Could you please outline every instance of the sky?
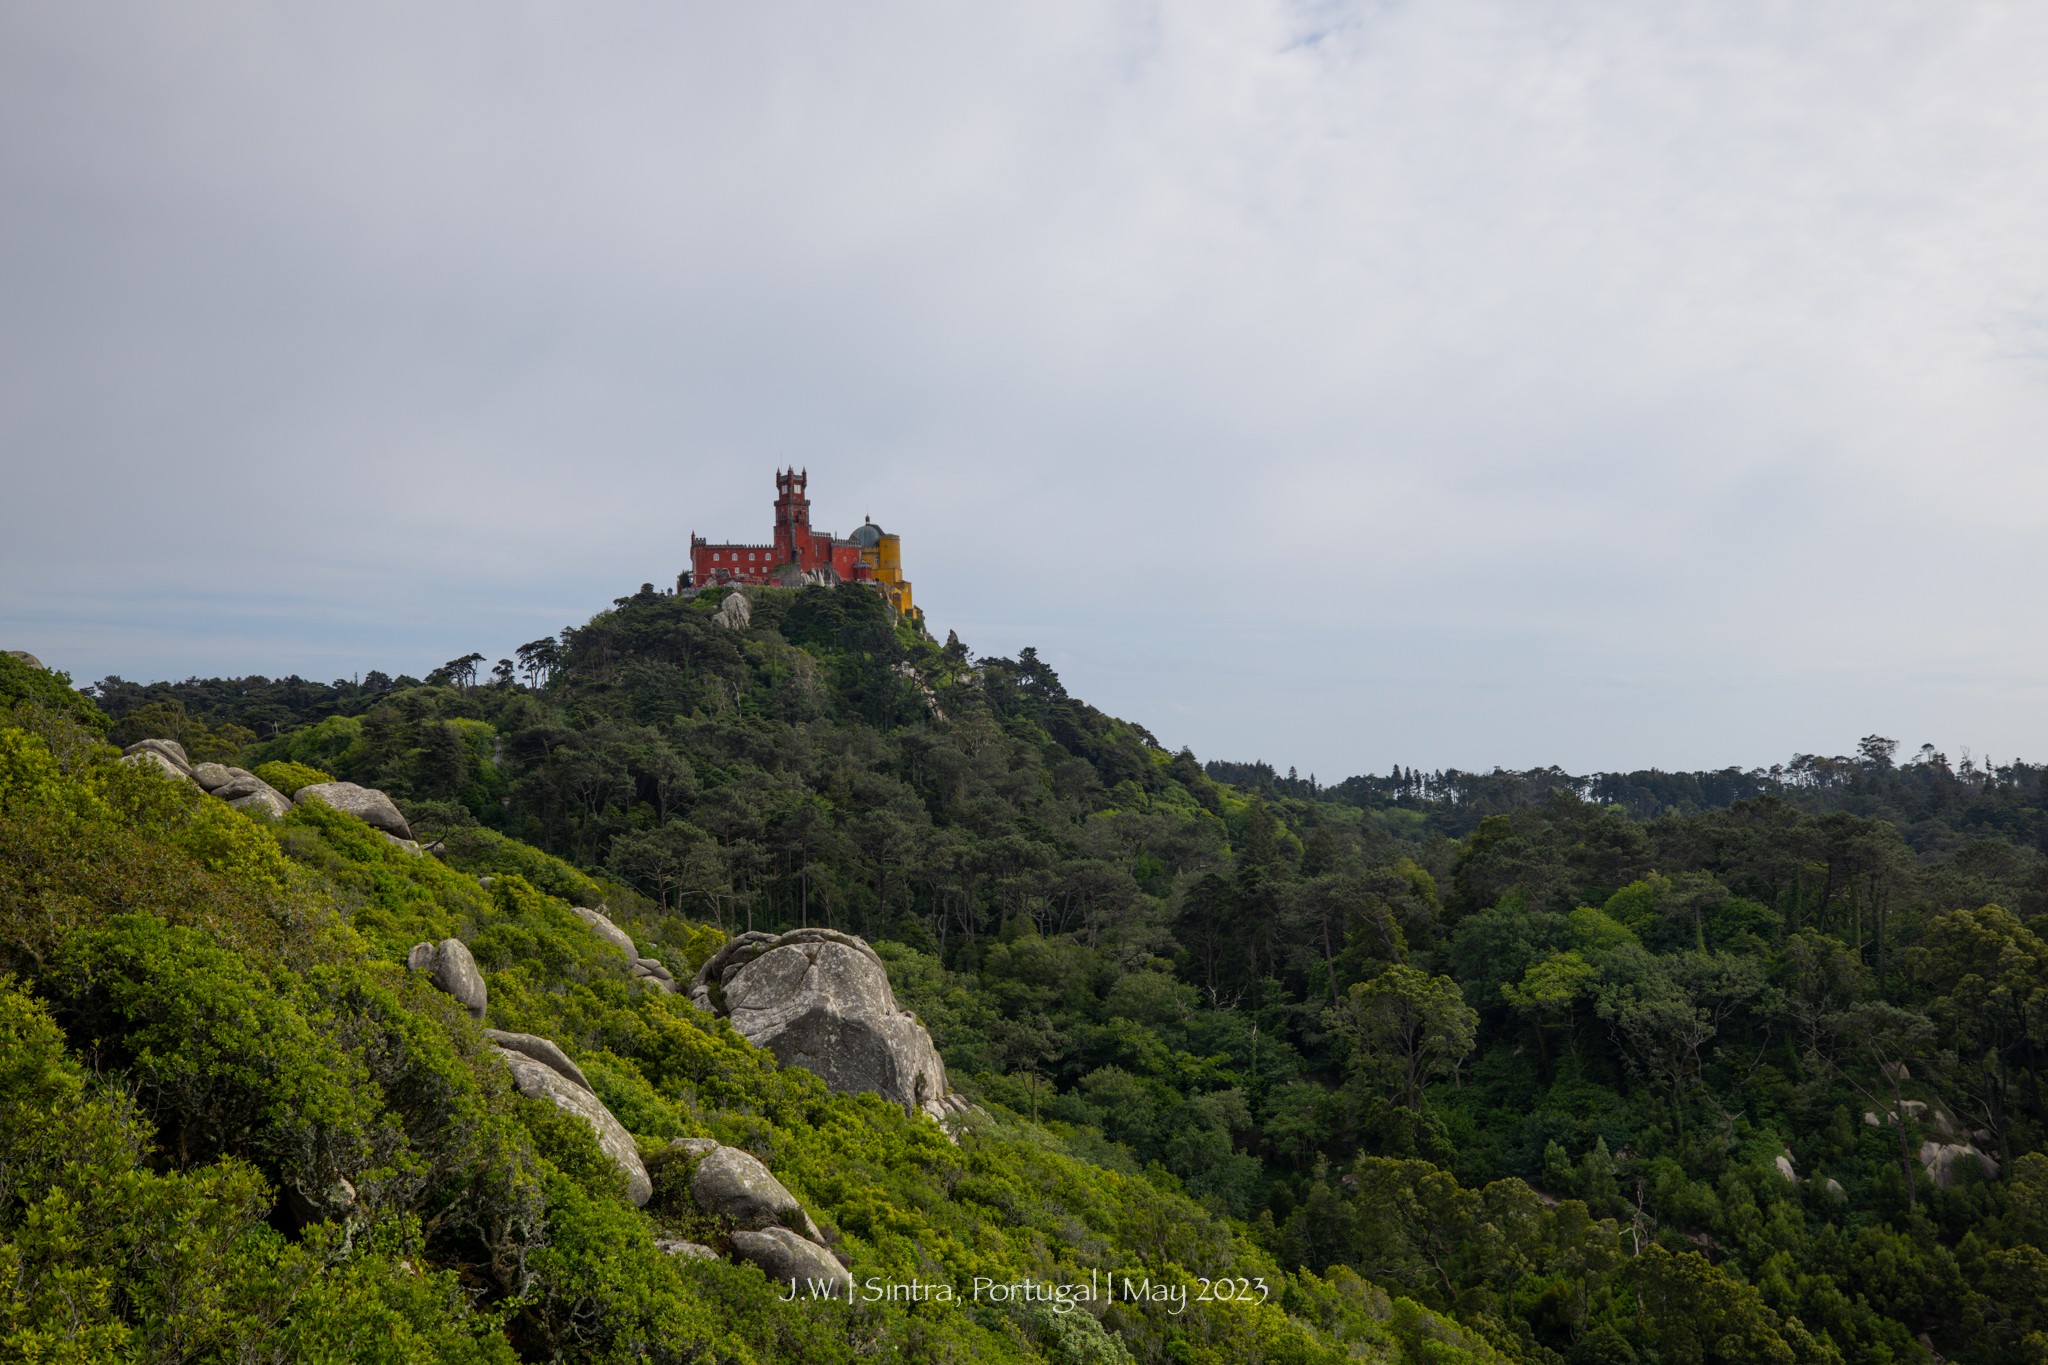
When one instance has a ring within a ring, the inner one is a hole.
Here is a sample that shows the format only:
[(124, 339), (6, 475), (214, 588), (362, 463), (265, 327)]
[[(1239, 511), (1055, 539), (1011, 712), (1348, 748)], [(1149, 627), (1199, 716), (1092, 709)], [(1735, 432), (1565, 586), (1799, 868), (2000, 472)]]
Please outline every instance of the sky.
[(2029, 3), (1410, 3), (544, 4), (20, 4), (0, 6), (0, 648), (26, 649), (76, 678), (416, 673), (475, 649), (494, 659), (684, 568), (689, 535), (766, 540), (777, 466), (808, 468), (815, 525), (848, 533), (868, 514), (896, 533), (931, 627), (991, 656), (1036, 646), (1076, 694), (1206, 758), (1262, 759), (1328, 780), (1391, 767), (1715, 768), (1850, 751), (1865, 733), (1997, 760), (2048, 755), (2048, 7)]

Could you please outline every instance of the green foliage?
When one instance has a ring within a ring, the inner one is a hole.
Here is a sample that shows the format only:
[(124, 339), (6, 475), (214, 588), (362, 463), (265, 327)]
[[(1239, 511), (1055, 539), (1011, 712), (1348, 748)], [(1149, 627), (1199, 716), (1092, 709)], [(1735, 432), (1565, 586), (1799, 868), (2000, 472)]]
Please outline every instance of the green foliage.
[(265, 1221), (273, 1196), (262, 1175), (236, 1157), (177, 1162), (169, 1172), (150, 1169), (154, 1134), (129, 1095), (85, 1072), (67, 1052), (67, 1038), (48, 1012), (11, 983), (0, 982), (0, 1217), (0, 1354), (26, 1360), (249, 1358), (505, 1361), (513, 1359), (492, 1315), (474, 1313), (451, 1271), (416, 1267), (406, 1259), (417, 1226), (401, 1222), (343, 1251), (327, 1228), (313, 1227), (297, 1242), (280, 1237)]
[(294, 795), (301, 787), (335, 780), (330, 774), (305, 764), (282, 760), (272, 760), (260, 764), (252, 770), (253, 774), (287, 796)]
[(10, 716), (15, 725), (36, 729), (44, 714), (62, 717), (95, 736), (104, 736), (110, 728), (109, 718), (86, 696), (72, 687), (68, 674), (35, 667), (6, 653), (0, 653), (0, 716)]
[[(0, 886), (5, 958), (130, 1093), (162, 1107), (164, 1146), (224, 1102), (187, 1075), (282, 1096), (313, 1137), (242, 1118), (192, 1157), (310, 1200), (318, 1160), (360, 1174), (371, 1235), (482, 1292), (479, 1336), (536, 1357), (1325, 1359), (1570, 1361), (1917, 1360), (2043, 1358), (2048, 1108), (2038, 1077), (2048, 1052), (2048, 825), (2041, 770), (1818, 758), (1774, 774), (1412, 774), (1322, 786), (1257, 765), (1203, 765), (1075, 699), (1035, 651), (984, 661), (891, 622), (872, 593), (853, 588), (754, 593), (750, 630), (715, 625), (717, 598), (642, 593), (521, 654), (525, 680), (234, 680), (97, 690), (122, 723), (262, 727), (264, 759), (307, 765), (393, 793), (440, 856), (410, 856), (344, 815), (302, 809), (271, 830), (148, 774), (106, 765), (97, 747), (56, 725), (0, 733)], [(679, 1000), (643, 986), (567, 907), (599, 904), (682, 979), (733, 932), (819, 923), (867, 935), (983, 1110), (953, 1144), (875, 1100), (832, 1095)], [(1255, 1312), (1115, 1306), (1081, 1321), (1040, 1310), (870, 1304), (787, 1308), (754, 1270), (660, 1256), (653, 1233), (715, 1243), (727, 1232), (689, 1206), (663, 1142), (686, 1133), (744, 1145), (772, 1163), (863, 1277), (1084, 1277), (1092, 1270), (1265, 1277), (1275, 1299)], [(658, 1196), (637, 1213), (579, 1122), (508, 1093), (466, 1019), (397, 968), (411, 943), (454, 935), (470, 943), (490, 982), (490, 1024), (556, 1038), (650, 1155)], [(189, 991), (190, 1044), (124, 1042), (173, 1025), (116, 1011), (107, 979)], [(137, 915), (193, 932), (250, 965), (243, 987), (184, 934), (143, 965)], [(265, 1050), (268, 1033), (294, 1041), (367, 1106), (350, 1110)], [(2001, 1174), (1964, 1153), (1937, 1184), (1921, 1144), (1972, 1144)]]
[(578, 905), (593, 906), (605, 900), (606, 890), (591, 878), (564, 861), (490, 829), (471, 827), (454, 830), (442, 838), (442, 858), (450, 866), (475, 875), (501, 874), (518, 876), (550, 895)]

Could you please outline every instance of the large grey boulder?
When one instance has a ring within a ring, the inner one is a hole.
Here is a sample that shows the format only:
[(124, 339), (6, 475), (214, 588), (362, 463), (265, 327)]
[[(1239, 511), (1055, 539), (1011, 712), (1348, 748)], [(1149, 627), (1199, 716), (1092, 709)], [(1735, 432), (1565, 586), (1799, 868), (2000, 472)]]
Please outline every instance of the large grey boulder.
[[(175, 741), (160, 739), (144, 739), (128, 746), (124, 751), (124, 760), (134, 763), (156, 766), (174, 771), (179, 776), (189, 779), (193, 777), (193, 767), (183, 747)], [(154, 756), (157, 762), (152, 765), (146, 755)]]
[(717, 625), (738, 631), (744, 631), (750, 626), (751, 612), (751, 601), (742, 593), (736, 591), (725, 597), (713, 619)]
[(554, 1041), (535, 1035), (486, 1028), (483, 1032), (486, 1039), (502, 1049), (519, 1053), (550, 1067), (559, 1074), (587, 1091), (594, 1090), (585, 1075)]
[(727, 1014), (736, 1030), (786, 1063), (814, 1071), (835, 1091), (876, 1093), (914, 1113), (921, 1110), (939, 1118), (949, 1092), (943, 1064), (929, 1035), (916, 1017), (896, 1004), (883, 962), (862, 939), (832, 930), (800, 929), (778, 936), (755, 932), (738, 936), (713, 955), (692, 983), (692, 996), (700, 1006)]
[(158, 753), (167, 759), (189, 776), (192, 772), (192, 764), (187, 753), (179, 742), (163, 739), (151, 738), (142, 740), (128, 746), (123, 752), (130, 755), (145, 751)]
[(739, 1227), (756, 1230), (783, 1226), (815, 1243), (823, 1241), (818, 1229), (793, 1195), (753, 1155), (732, 1147), (718, 1146), (699, 1161), (691, 1180), (691, 1196), (703, 1211), (726, 1217)]
[(333, 808), (356, 816), (372, 826), (398, 838), (410, 840), (413, 835), (403, 815), (389, 797), (380, 790), (362, 787), (354, 783), (337, 781), (307, 785), (294, 794), (295, 803), (302, 804), (309, 800), (318, 800)]
[(600, 1147), (626, 1176), (629, 1196), (636, 1205), (645, 1205), (652, 1194), (652, 1182), (631, 1135), (592, 1091), (578, 1085), (553, 1068), (521, 1052), (499, 1047), (497, 1052), (512, 1072), (514, 1083), (521, 1093), (536, 1099), (546, 1099), (564, 1111), (583, 1119), (591, 1126)]
[(6, 650), (6, 655), (22, 662), (34, 668), (41, 669), (45, 667), (38, 657), (26, 651), (18, 650)]
[(621, 952), (630, 961), (639, 956), (639, 950), (633, 940), (601, 911), (585, 907), (572, 907), (572, 912), (584, 921), (593, 931)]
[(127, 751), (120, 761), (124, 764), (154, 771), (178, 780), (191, 781), (190, 774), (159, 750), (138, 748)]
[[(224, 778), (215, 785), (206, 788), (222, 800), (231, 800), (263, 790), (274, 790), (269, 784), (246, 769), (230, 767), (224, 769)], [(207, 780), (195, 769), (195, 777), (204, 788)], [(209, 769), (218, 765), (200, 765)]]
[(1975, 1161), (1987, 1178), (1996, 1179), (1999, 1168), (1996, 1159), (1970, 1144), (1924, 1141), (1919, 1150), (1919, 1158), (1924, 1169), (1937, 1187), (1947, 1189), (1959, 1183), (1959, 1166)]
[(673, 976), (664, 965), (654, 958), (636, 957), (631, 961), (631, 970), (634, 977), (665, 993), (675, 993), (678, 988)]
[(229, 804), (238, 809), (262, 811), (273, 818), (281, 818), (293, 809), (292, 802), (274, 789), (265, 786), (260, 789), (230, 800)]
[(193, 766), (192, 776), (201, 788), (211, 793), (228, 782), (235, 773), (244, 771), (213, 762), (202, 762)]
[(734, 1251), (759, 1267), (772, 1279), (796, 1288), (801, 1296), (851, 1298), (853, 1287), (853, 1276), (826, 1249), (780, 1226), (756, 1231), (737, 1231), (730, 1236)]
[(459, 939), (449, 938), (438, 943), (423, 942), (414, 946), (408, 954), (408, 965), (412, 970), (428, 974), (434, 984), (465, 1006), (473, 1018), (482, 1020), (487, 1010), (487, 985), (468, 948)]

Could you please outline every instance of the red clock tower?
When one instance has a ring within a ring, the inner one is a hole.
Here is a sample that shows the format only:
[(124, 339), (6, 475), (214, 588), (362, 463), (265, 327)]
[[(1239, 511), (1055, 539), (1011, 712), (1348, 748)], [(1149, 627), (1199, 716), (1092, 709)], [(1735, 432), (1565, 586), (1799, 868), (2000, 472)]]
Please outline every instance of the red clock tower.
[(816, 568), (813, 540), (809, 520), (809, 504), (807, 494), (807, 471), (790, 470), (776, 474), (777, 496), (775, 503), (774, 540), (775, 563), (783, 563), (795, 560), (807, 571)]

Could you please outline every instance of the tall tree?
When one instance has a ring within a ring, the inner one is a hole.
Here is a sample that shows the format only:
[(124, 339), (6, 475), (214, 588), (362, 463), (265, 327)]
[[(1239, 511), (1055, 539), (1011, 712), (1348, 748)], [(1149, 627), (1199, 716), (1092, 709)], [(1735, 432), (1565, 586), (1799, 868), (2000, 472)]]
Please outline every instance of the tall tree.
[(1358, 1064), (1391, 1075), (1404, 1109), (1422, 1113), (1429, 1084), (1454, 1074), (1475, 1043), (1479, 1015), (1465, 1003), (1457, 984), (1450, 977), (1430, 976), (1411, 966), (1396, 963), (1371, 981), (1354, 984), (1341, 1003), (1326, 1013), (1332, 1029), (1351, 1042)]

